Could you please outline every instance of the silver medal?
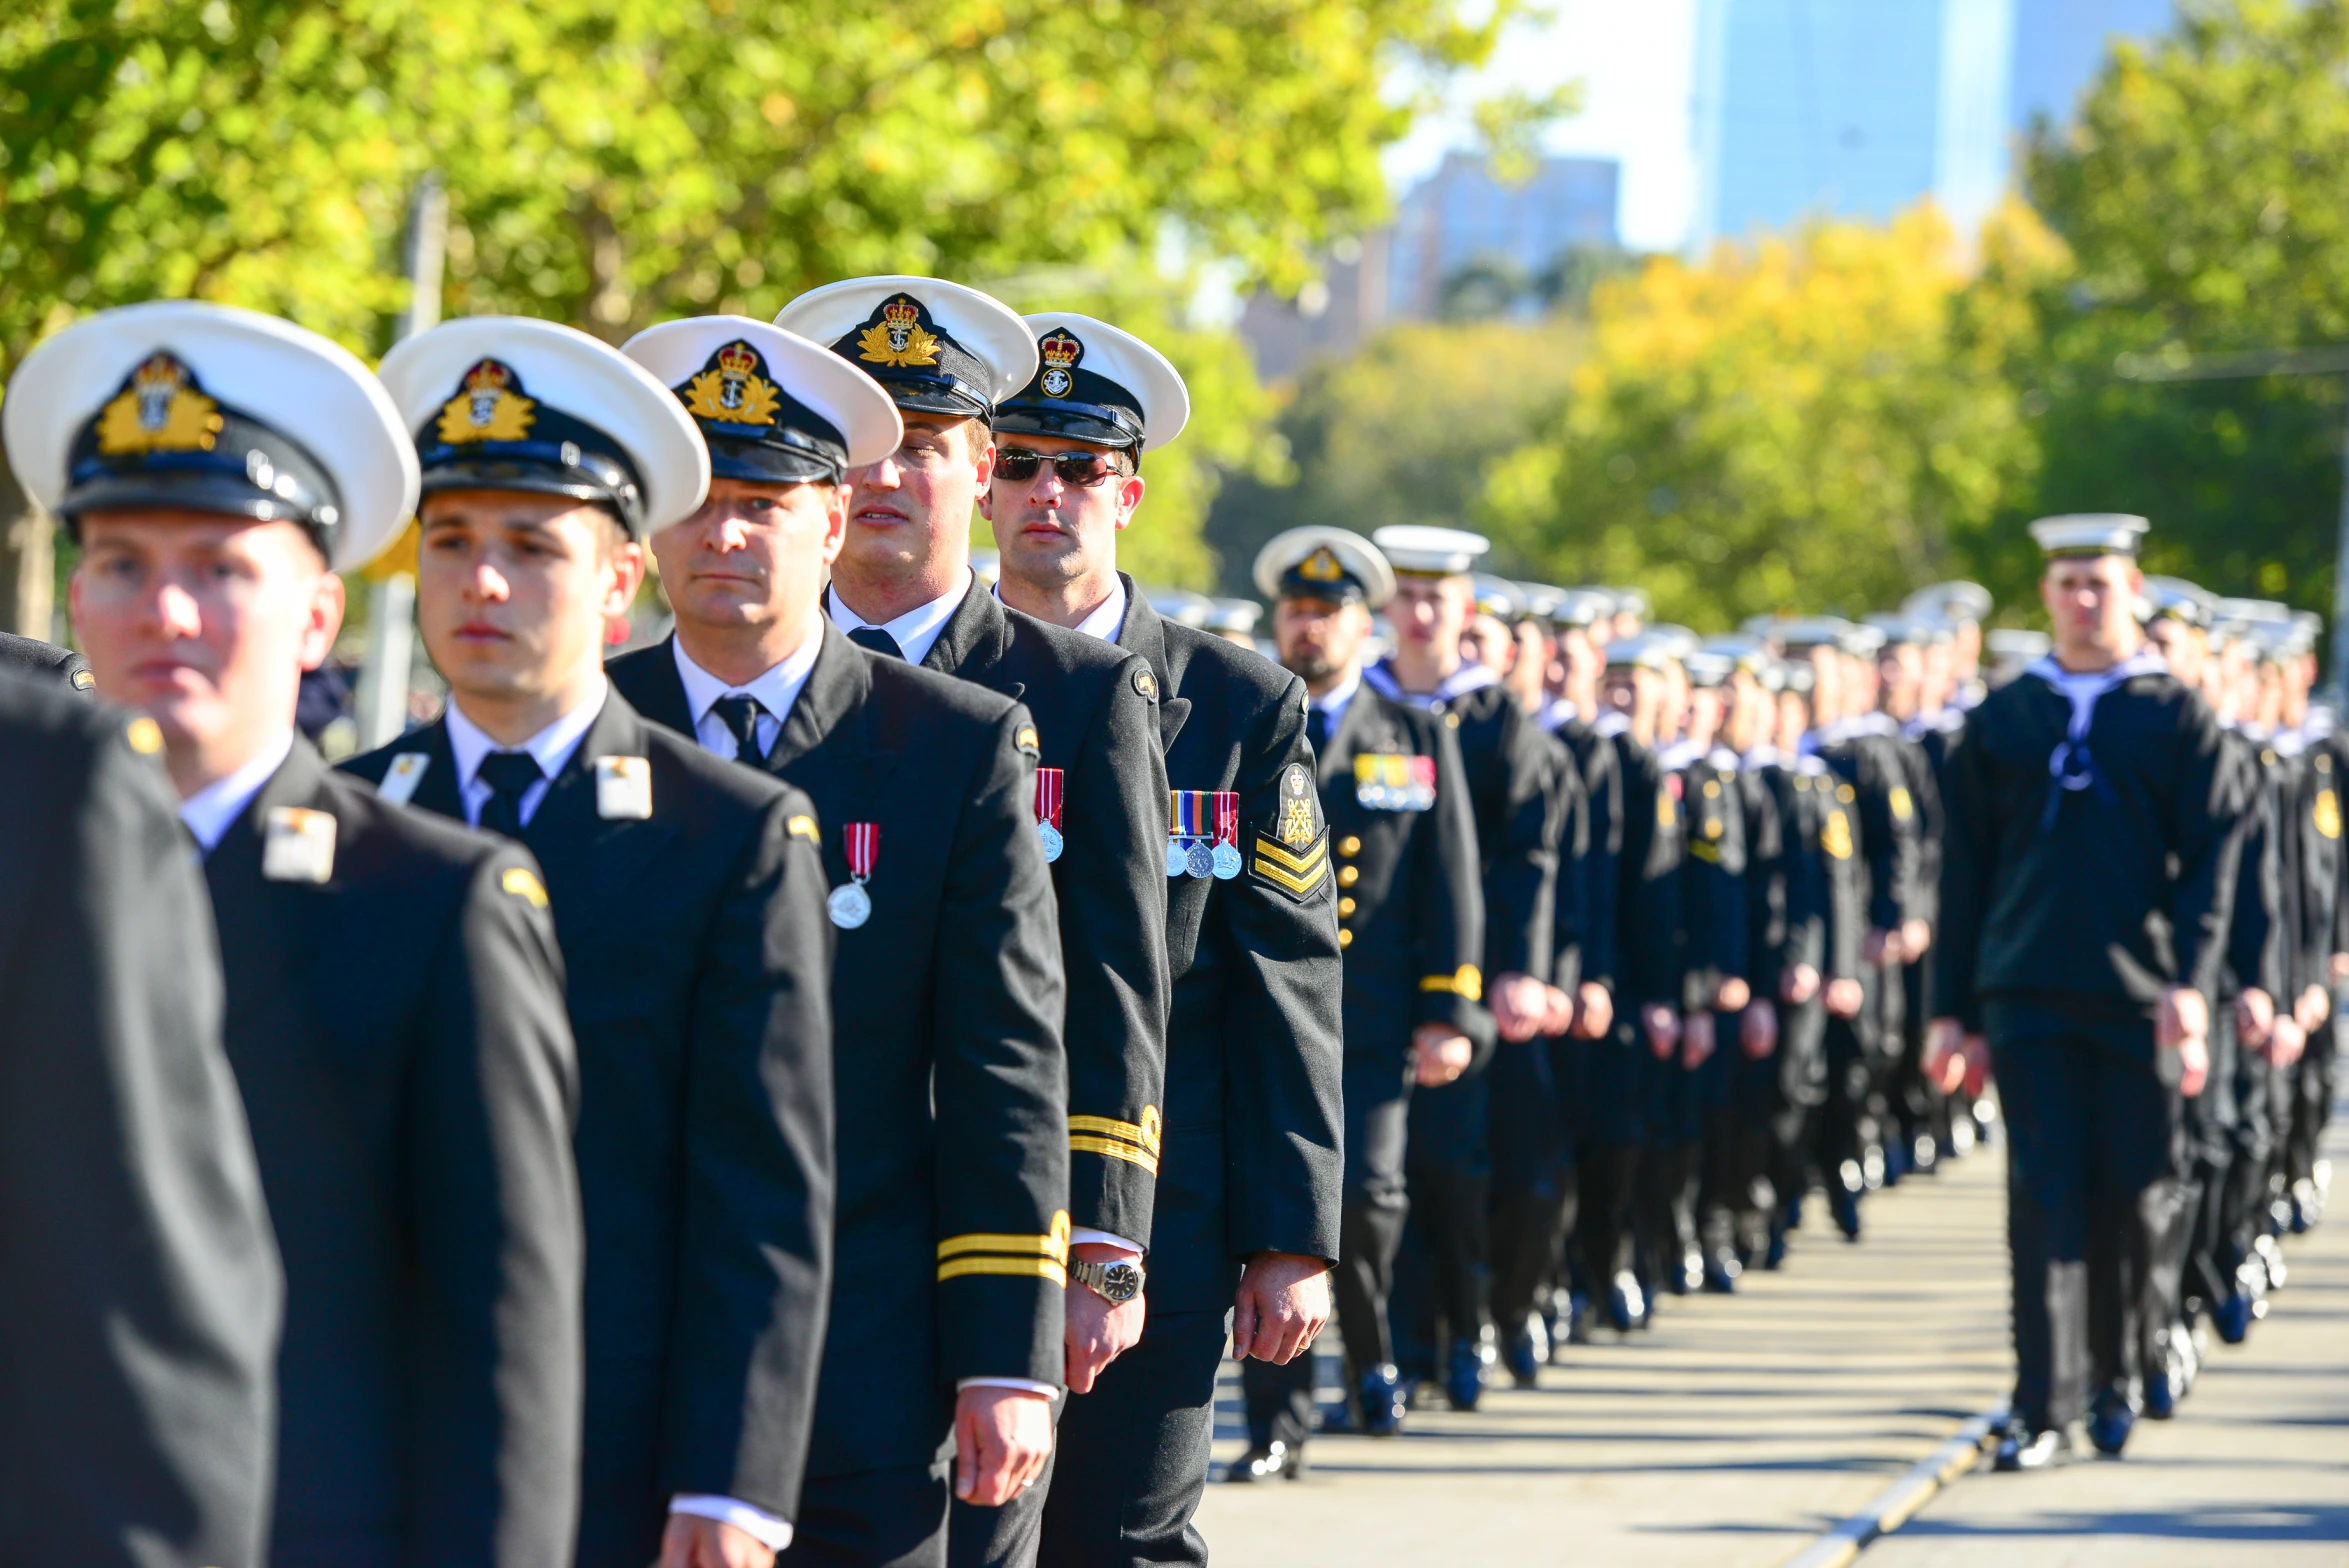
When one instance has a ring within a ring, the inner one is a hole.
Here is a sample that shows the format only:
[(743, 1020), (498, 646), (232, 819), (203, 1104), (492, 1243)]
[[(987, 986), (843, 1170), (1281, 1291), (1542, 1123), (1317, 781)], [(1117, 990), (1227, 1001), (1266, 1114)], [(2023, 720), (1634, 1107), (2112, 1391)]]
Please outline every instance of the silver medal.
[(1242, 868), (1242, 858), (1236, 847), (1228, 843), (1219, 843), (1213, 851), (1213, 875), (1219, 879), (1229, 880), (1237, 876)]
[(1185, 843), (1179, 839), (1170, 839), (1167, 851), (1166, 869), (1168, 877), (1179, 877), (1185, 874), (1187, 867), (1187, 855)]
[(1213, 853), (1207, 842), (1194, 840), (1188, 849), (1186, 868), (1189, 875), (1195, 878), (1206, 878), (1213, 874), (1215, 861)]
[(1049, 863), (1057, 861), (1065, 848), (1063, 837), (1059, 830), (1047, 821), (1038, 824), (1038, 832), (1044, 858)]
[(845, 929), (854, 929), (866, 923), (871, 916), (871, 901), (862, 884), (852, 882), (835, 888), (829, 894), (827, 902), (829, 917), (836, 926)]

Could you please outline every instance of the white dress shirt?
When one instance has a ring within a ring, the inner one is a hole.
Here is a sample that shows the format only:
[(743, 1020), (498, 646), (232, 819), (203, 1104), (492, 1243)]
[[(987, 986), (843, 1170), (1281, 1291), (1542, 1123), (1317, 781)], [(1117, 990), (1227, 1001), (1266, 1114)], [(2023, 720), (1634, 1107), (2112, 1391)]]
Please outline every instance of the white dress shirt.
[(178, 814), (207, 857), (291, 754), (295, 730), (289, 726), (278, 738), (263, 747), (252, 760), (182, 801)]
[(1309, 708), (1324, 714), (1327, 735), (1333, 737), (1337, 735), (1344, 714), (1363, 684), (1361, 666), (1357, 664), (1350, 668), (1345, 678), (1327, 694), (1309, 700)]
[[(1122, 627), (1128, 600), (1123, 580), (1113, 575), (1111, 593), (1107, 599), (1073, 628), (1076, 632), (1114, 643)], [(993, 591), (999, 602), (1003, 602), (999, 580)]]
[[(961, 586), (878, 627), (894, 638), (907, 662), (920, 666), (977, 580), (967, 569)], [(832, 622), (844, 632), (872, 625), (844, 604), (835, 587), (826, 587), (825, 606)]]
[(494, 792), (478, 775), (483, 759), (493, 751), (525, 751), (537, 761), (544, 777), (526, 790), (519, 804), (519, 821), (527, 827), (559, 771), (564, 767), (598, 717), (609, 695), (608, 681), (600, 675), (589, 699), (515, 748), (502, 745), (467, 718), (453, 696), (444, 715), (466, 823), (475, 827)]
[(772, 751), (783, 725), (811, 673), (822, 645), (821, 628), (812, 628), (800, 647), (780, 663), (744, 685), (730, 686), (698, 665), (686, 652), (680, 639), (672, 639), (671, 647), (694, 723), (695, 737), (704, 750), (726, 760), (739, 760), (736, 736), (712, 711), (718, 700), (731, 695), (745, 695), (757, 701), (763, 710), (757, 722), (756, 735), (759, 757), (748, 759), (755, 764)]

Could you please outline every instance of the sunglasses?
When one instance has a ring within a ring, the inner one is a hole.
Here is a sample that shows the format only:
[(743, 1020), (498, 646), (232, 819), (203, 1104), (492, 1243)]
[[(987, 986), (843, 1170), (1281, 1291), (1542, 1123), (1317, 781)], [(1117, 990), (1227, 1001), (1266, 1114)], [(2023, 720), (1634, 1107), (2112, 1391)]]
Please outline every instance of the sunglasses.
[(1035, 479), (1045, 463), (1049, 462), (1061, 483), (1066, 486), (1091, 488), (1116, 475), (1117, 471), (1110, 456), (1100, 453), (1073, 451), (1047, 456), (1032, 450), (1014, 447), (1001, 449), (997, 457), (995, 472), (1000, 477), (1015, 483), (1026, 483)]

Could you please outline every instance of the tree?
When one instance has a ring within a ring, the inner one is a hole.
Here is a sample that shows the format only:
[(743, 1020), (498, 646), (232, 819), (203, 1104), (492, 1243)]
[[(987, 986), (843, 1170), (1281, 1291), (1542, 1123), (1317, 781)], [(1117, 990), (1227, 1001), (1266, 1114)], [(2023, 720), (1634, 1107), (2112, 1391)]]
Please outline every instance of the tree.
[(2030, 501), (2036, 509), (2140, 511), (2154, 522), (2147, 562), (2229, 593), (2259, 594), (2329, 610), (2341, 482), (2343, 393), (2339, 377), (2142, 384), (2115, 375), (2120, 354), (2172, 355), (2349, 342), (2349, 219), (2340, 172), (2349, 162), (2349, 7), (2340, 0), (2208, 0), (2186, 10), (2174, 33), (2148, 46), (2119, 43), (2067, 129), (2040, 131), (2029, 157), (2030, 194), (2076, 256), (2077, 272), (2039, 298), (2045, 353), (2024, 371), (2026, 394), (2041, 416), (2047, 466)]
[(1480, 515), (1499, 547), (1554, 581), (1638, 582), (1652, 591), (1661, 617), (1718, 629), (1752, 613), (1794, 607), (1866, 610), (1949, 566), (1955, 542), (1972, 536), (2029, 482), (2037, 456), (2018, 393), (2003, 373), (2033, 319), (2016, 294), (2060, 262), (2060, 251), (2022, 210), (2000, 213), (1984, 236), (1985, 270), (1972, 282), (1948, 226), (1927, 206), (1880, 227), (1826, 222), (1750, 247), (1724, 245), (1698, 266), (1660, 257), (1593, 290), (1590, 351), (1574, 372), (1562, 415), (1491, 470)]
[(571, 321), (614, 339), (667, 316), (720, 309), (767, 316), (805, 286), (858, 272), (903, 271), (987, 278), (1050, 262), (1145, 274), (1168, 238), (1286, 287), (1303, 280), (1316, 246), (1374, 220), (1385, 200), (1377, 154), (1454, 71), (1481, 59), (1516, 6), (1401, 0), (1366, 8), (1330, 0), (557, 0), (505, 7), (431, 0), (28, 0), (0, 22), (0, 373), (71, 312), (155, 296), (196, 295), (273, 310), (377, 354), (404, 299), (392, 260), (407, 192), (431, 168), (450, 194), (449, 311), (513, 310)]
[(1224, 490), (1208, 523), (1208, 537), (1223, 556), (1223, 581), (1230, 592), (1254, 593), (1249, 577), (1255, 555), (1270, 537), (1291, 525), (1322, 524), (1367, 534), (1398, 522), (1471, 527), (1487, 464), (1532, 436), (1538, 422), (1555, 414), (1580, 350), (1582, 329), (1568, 317), (1450, 324), (1405, 324), (1383, 334), (1350, 359), (1320, 363), (1307, 371), (1278, 424), (1294, 466), (1294, 477), (1238, 477)]

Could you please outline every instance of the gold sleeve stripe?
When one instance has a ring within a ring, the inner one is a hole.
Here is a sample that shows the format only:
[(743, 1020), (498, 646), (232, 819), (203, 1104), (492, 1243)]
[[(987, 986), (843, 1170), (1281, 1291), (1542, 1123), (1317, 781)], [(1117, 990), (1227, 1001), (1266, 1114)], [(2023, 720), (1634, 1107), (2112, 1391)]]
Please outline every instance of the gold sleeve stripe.
[(1423, 977), (1419, 985), (1421, 992), (1438, 993), (1454, 993), (1474, 1002), (1481, 999), (1482, 988), (1480, 971), (1474, 965), (1463, 965), (1456, 973), (1448, 975), (1439, 974)]
[(1158, 1160), (1155, 1154), (1130, 1143), (1103, 1137), (1072, 1134), (1069, 1143), (1072, 1153), (1089, 1153), (1122, 1160), (1139, 1165), (1154, 1177), (1158, 1171)]
[(937, 1275), (938, 1282), (969, 1275), (987, 1275), (1042, 1278), (1064, 1289), (1067, 1282), (1065, 1269), (1061, 1263), (1047, 1258), (1012, 1258), (979, 1256), (956, 1259), (939, 1264)]
[(1110, 1118), (1087, 1115), (1072, 1115), (1067, 1118), (1071, 1132), (1093, 1133), (1124, 1139), (1156, 1152), (1160, 1147), (1157, 1115), (1152, 1111), (1146, 1113), (1146, 1120), (1139, 1125)]
[(1308, 876), (1327, 859), (1328, 845), (1326, 836), (1317, 839), (1311, 848), (1301, 854), (1293, 852), (1272, 840), (1257, 836), (1256, 847), (1259, 858), (1301, 876)]
[(820, 835), (813, 817), (803, 814), (791, 816), (787, 824), (787, 831), (789, 836), (804, 838), (820, 845)]
[(1053, 1235), (986, 1233), (970, 1233), (945, 1239), (938, 1244), (937, 1255), (941, 1260), (967, 1253), (993, 1252), (1035, 1255), (1065, 1261), (1068, 1244), (1066, 1234)]
[(1254, 871), (1267, 882), (1301, 896), (1312, 892), (1327, 879), (1328, 869), (1326, 862), (1316, 866), (1309, 874), (1297, 875), (1289, 872), (1260, 855), (1253, 866)]

